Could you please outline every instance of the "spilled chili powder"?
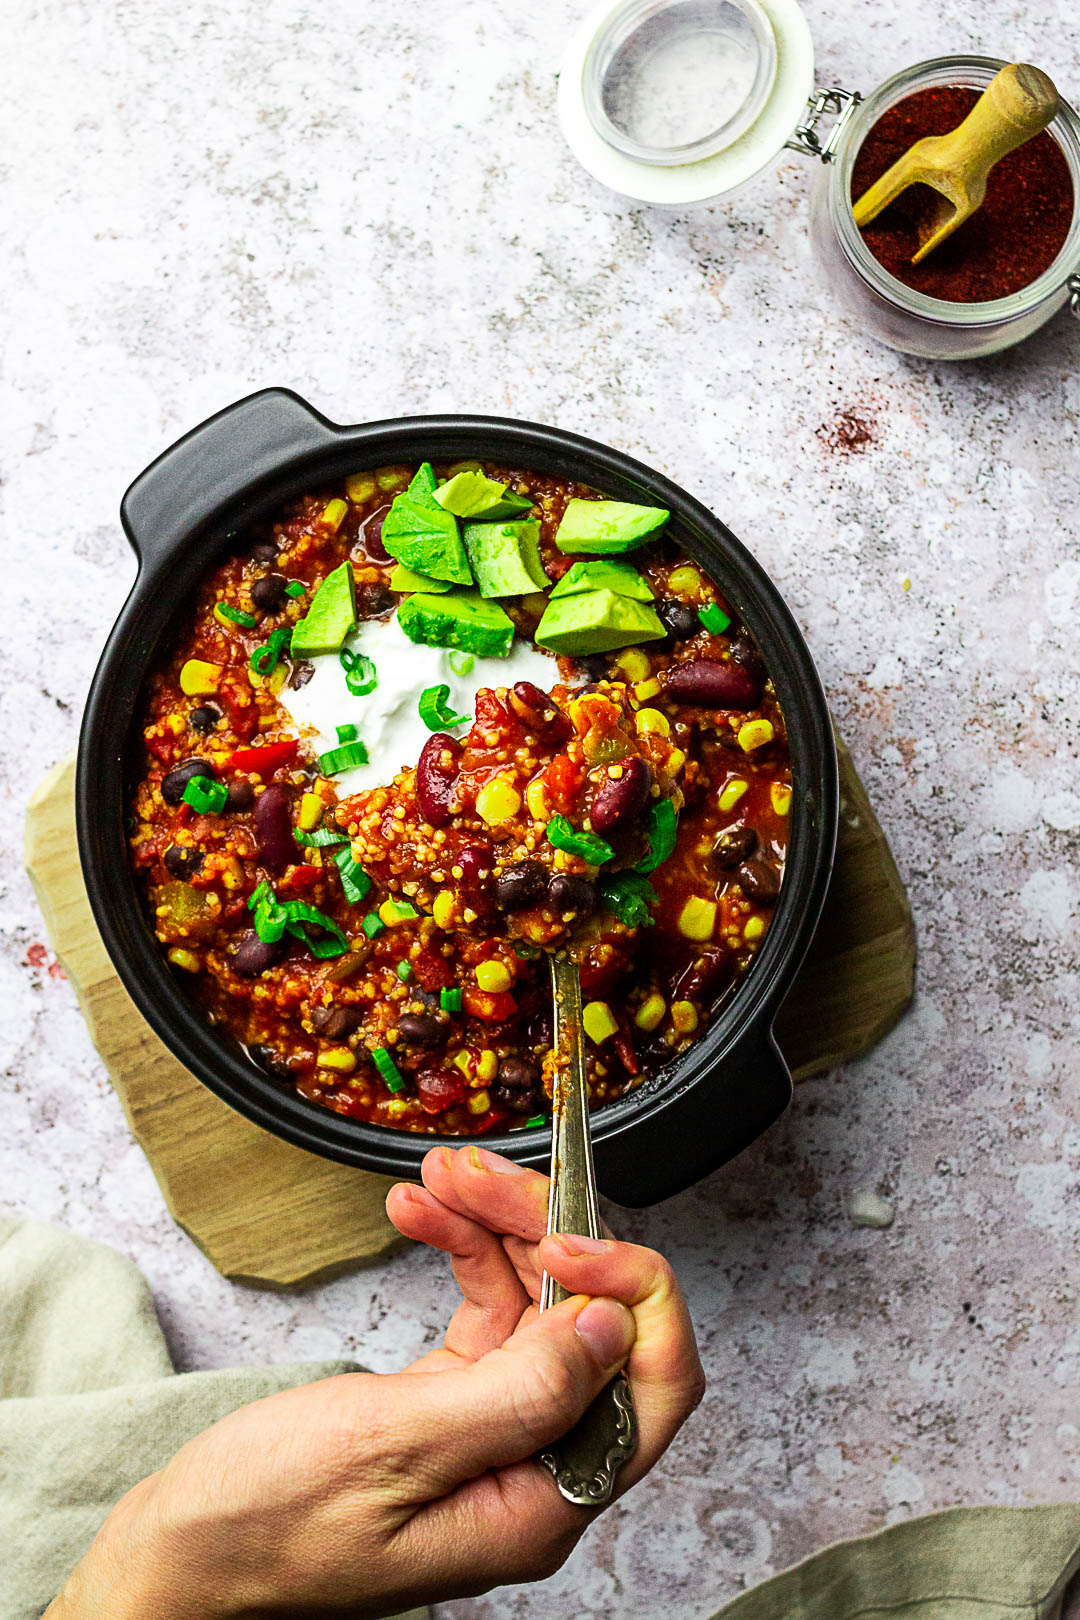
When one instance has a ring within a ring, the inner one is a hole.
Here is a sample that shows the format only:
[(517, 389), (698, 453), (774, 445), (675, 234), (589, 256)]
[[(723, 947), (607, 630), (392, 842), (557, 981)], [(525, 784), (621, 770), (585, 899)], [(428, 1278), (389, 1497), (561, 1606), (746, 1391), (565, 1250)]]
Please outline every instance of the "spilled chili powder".
[[(919, 245), (918, 224), (935, 207), (935, 194), (922, 185), (910, 187), (862, 232), (864, 242), (881, 265), (905, 285), (930, 297), (961, 303), (990, 301), (1017, 292), (1039, 277), (1057, 257), (1068, 235), (1074, 211), (1073, 185), (1067, 160), (1055, 140), (1045, 131), (1001, 159), (990, 172), (985, 200), (976, 213), (917, 267), (910, 262)], [(949, 133), (961, 123), (980, 97), (978, 92), (967, 87), (943, 86), (916, 92), (886, 111), (868, 133), (857, 155), (852, 173), (851, 196), (853, 202), (921, 137)]]

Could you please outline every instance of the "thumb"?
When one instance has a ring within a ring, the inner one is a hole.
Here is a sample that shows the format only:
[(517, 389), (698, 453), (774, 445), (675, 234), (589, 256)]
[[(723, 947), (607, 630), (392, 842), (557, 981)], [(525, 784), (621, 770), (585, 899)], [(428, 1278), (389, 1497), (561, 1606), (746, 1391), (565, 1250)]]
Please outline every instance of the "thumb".
[(505, 1343), (462, 1370), (409, 1376), (408, 1383), (418, 1442), (423, 1445), (424, 1498), (488, 1471), (521, 1461), (568, 1431), (627, 1358), (635, 1338), (635, 1319), (625, 1305), (611, 1298), (576, 1296), (523, 1324)]

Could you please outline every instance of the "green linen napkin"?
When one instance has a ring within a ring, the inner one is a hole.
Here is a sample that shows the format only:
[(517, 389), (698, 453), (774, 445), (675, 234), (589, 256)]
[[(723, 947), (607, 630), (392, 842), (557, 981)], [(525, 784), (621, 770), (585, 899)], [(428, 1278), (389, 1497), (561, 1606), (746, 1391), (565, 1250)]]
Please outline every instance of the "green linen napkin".
[[(110, 1249), (36, 1222), (0, 1219), (0, 1615), (5, 1620), (38, 1620), (88, 1546), (111, 1506), (134, 1484), (161, 1466), (189, 1439), (240, 1406), (288, 1388), (357, 1369), (345, 1360), (175, 1374), (146, 1283), (134, 1266)], [(427, 1620), (428, 1611), (421, 1608), (403, 1620)]]

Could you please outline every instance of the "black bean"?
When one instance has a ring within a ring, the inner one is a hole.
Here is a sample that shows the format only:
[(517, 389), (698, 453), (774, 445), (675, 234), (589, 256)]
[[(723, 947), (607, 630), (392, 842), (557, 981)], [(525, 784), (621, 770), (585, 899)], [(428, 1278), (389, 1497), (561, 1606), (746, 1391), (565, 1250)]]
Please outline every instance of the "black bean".
[(358, 593), (358, 606), (361, 617), (366, 619), (380, 616), (389, 612), (395, 605), (396, 597), (388, 588), (380, 584), (372, 584), (362, 587)]
[(758, 838), (756, 831), (750, 827), (743, 826), (729, 829), (721, 833), (714, 842), (712, 853), (714, 864), (724, 870), (733, 869), (753, 854), (757, 848)]
[(666, 599), (657, 603), (655, 610), (670, 637), (676, 641), (688, 639), (702, 628), (698, 614), (687, 604), (677, 599)]
[(286, 1058), (271, 1047), (258, 1044), (248, 1047), (249, 1055), (254, 1063), (275, 1078), (288, 1080), (292, 1078), (291, 1068)]
[(190, 727), (198, 733), (206, 734), (213, 731), (217, 723), (221, 718), (221, 711), (210, 705), (201, 705), (191, 711), (188, 718)]
[(245, 977), (255, 977), (273, 966), (282, 956), (286, 947), (286, 938), (273, 942), (263, 941), (253, 929), (244, 932), (240, 939), (239, 947), (232, 962), (234, 972)]
[(496, 903), (501, 911), (513, 911), (538, 904), (544, 897), (547, 889), (548, 872), (544, 864), (534, 860), (523, 860), (505, 871), (496, 879), (495, 886)]
[(260, 856), (272, 871), (279, 872), (297, 859), (298, 847), (293, 837), (291, 817), (291, 797), (287, 789), (279, 784), (270, 784), (257, 798), (255, 809), (255, 830)]
[(623, 762), (619, 776), (609, 775), (601, 784), (593, 800), (590, 812), (591, 825), (597, 833), (603, 834), (625, 826), (639, 816), (648, 801), (653, 775), (647, 762), (641, 756), (632, 756)]
[(227, 798), (225, 808), (227, 812), (238, 812), (250, 809), (255, 801), (255, 794), (253, 785), (245, 780), (229, 784), (227, 791)]
[(516, 1091), (530, 1089), (538, 1083), (539, 1075), (536, 1066), (518, 1057), (506, 1057), (501, 1060), (498, 1067), (498, 1080), (501, 1085)]
[(552, 875), (548, 885), (548, 900), (555, 910), (561, 913), (574, 913), (579, 917), (587, 917), (595, 911), (597, 903), (596, 885), (585, 877), (562, 873)]
[(198, 873), (204, 863), (204, 854), (200, 849), (172, 844), (165, 852), (163, 860), (166, 870), (176, 879), (187, 879)]
[(736, 663), (745, 668), (761, 683), (764, 678), (764, 664), (760, 653), (745, 630), (742, 630), (731, 639), (729, 648), (731, 656)]
[(538, 1088), (520, 1090), (497, 1084), (493, 1089), (494, 1099), (513, 1112), (524, 1114), (531, 1114), (537, 1111), (541, 1100)]
[(578, 668), (584, 671), (591, 681), (601, 680), (608, 676), (610, 668), (609, 660), (605, 654), (583, 657), (576, 660)]
[(301, 661), (295, 665), (290, 676), (288, 684), (291, 689), (298, 690), (307, 684), (312, 678), (315, 672), (315, 667), (313, 663), (306, 661)]
[(525, 1028), (525, 1042), (532, 1047), (551, 1047), (553, 1040), (553, 1008), (549, 1006), (530, 1016)]
[(731, 973), (730, 959), (726, 951), (717, 949), (703, 951), (689, 969), (676, 976), (671, 985), (672, 992), (676, 999), (692, 1000), (704, 1005), (710, 1004), (723, 985), (722, 981), (730, 979)]
[(745, 861), (739, 868), (737, 876), (740, 886), (748, 897), (763, 904), (774, 904), (780, 892), (780, 876), (776, 868), (765, 859), (757, 858)]
[(359, 1009), (351, 1007), (321, 1007), (314, 1010), (311, 1016), (313, 1030), (331, 1040), (341, 1040), (356, 1030), (362, 1021), (362, 1015)]
[(277, 556), (277, 545), (273, 542), (260, 542), (252, 547), (250, 554), (253, 561), (260, 562), (273, 562)]
[(398, 1022), (398, 1030), (403, 1040), (412, 1045), (425, 1046), (435, 1046), (443, 1040), (443, 1029), (437, 1018), (429, 1014), (413, 1014), (407, 1013), (400, 1016)]
[(361, 538), (367, 554), (377, 562), (389, 562), (391, 558), (382, 541), (382, 532), (384, 520), (390, 509), (388, 505), (369, 517), (361, 529)]
[(288, 581), (282, 574), (272, 573), (253, 581), (250, 590), (251, 598), (254, 605), (262, 611), (270, 613), (276, 612), (285, 600)]
[(198, 776), (214, 778), (216, 774), (214, 767), (205, 760), (195, 758), (187, 760), (166, 774), (161, 783), (161, 794), (166, 803), (175, 805), (181, 803), (187, 783)]

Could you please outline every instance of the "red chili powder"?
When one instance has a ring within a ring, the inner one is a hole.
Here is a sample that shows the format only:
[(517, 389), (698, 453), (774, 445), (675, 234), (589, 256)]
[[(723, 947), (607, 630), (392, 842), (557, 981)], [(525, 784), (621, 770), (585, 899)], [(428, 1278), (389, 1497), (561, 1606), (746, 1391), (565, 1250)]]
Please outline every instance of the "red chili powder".
[[(918, 224), (934, 205), (934, 195), (923, 185), (910, 187), (862, 232), (863, 240), (880, 265), (908, 287), (931, 297), (961, 303), (990, 301), (1017, 292), (1039, 277), (1052, 263), (1064, 244), (1073, 219), (1074, 193), (1068, 162), (1055, 140), (1045, 131), (1001, 159), (989, 173), (985, 200), (975, 214), (916, 267), (910, 262), (919, 245)], [(862, 143), (853, 166), (851, 196), (853, 202), (922, 136), (948, 134), (962, 122), (980, 97), (977, 91), (964, 87), (935, 87), (908, 96), (884, 113)]]

